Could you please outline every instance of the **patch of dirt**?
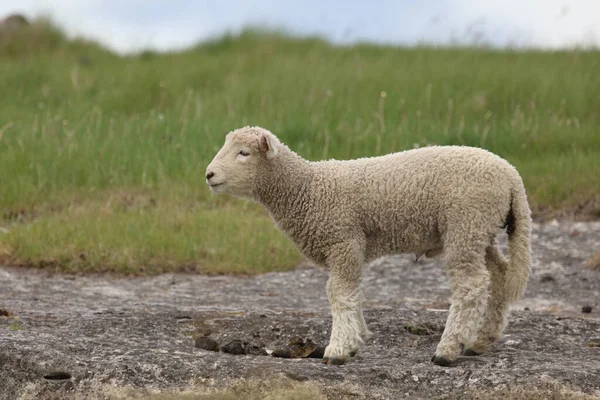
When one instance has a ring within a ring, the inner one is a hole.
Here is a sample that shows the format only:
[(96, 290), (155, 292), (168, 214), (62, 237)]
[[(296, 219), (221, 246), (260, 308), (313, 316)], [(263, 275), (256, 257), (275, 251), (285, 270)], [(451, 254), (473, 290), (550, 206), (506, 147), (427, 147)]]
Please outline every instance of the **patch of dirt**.
[[(0, 267), (0, 308), (9, 310), (20, 320), (22, 330), (10, 329), (10, 318), (0, 318), (0, 398), (110, 398), (115, 388), (133, 388), (137, 396), (226, 389), (242, 382), (281, 379), (308, 384), (329, 399), (449, 398), (518, 398), (520, 392), (543, 398), (551, 384), (570, 395), (556, 398), (600, 398), (600, 273), (585, 267), (585, 262), (600, 246), (600, 222), (577, 223), (555, 222), (535, 225), (533, 235), (534, 267), (525, 296), (513, 309), (505, 335), (486, 356), (461, 358), (454, 368), (433, 366), (430, 359), (440, 338), (448, 311), (449, 281), (439, 261), (427, 259), (416, 261), (413, 255), (383, 258), (367, 266), (364, 277), (365, 317), (375, 336), (346, 364), (341, 366), (323, 365), (318, 358), (309, 358), (309, 350), (327, 344), (331, 326), (326, 290), (327, 271), (306, 265), (287, 273), (271, 273), (255, 277), (199, 276), (179, 274), (131, 278), (57, 275), (42, 271)], [(196, 347), (199, 339), (209, 348), (216, 343), (218, 351)], [(281, 351), (297, 358), (274, 357)]]
[(589, 268), (595, 270), (600, 271), (600, 250), (587, 260), (586, 265)]

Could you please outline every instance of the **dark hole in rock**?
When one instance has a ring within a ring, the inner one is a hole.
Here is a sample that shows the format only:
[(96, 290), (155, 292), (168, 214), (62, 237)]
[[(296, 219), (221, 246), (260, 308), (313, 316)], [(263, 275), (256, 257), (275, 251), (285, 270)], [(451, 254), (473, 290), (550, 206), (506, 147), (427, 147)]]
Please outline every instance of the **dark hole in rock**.
[(588, 305), (582, 307), (582, 313), (591, 313), (592, 311), (592, 307)]
[(305, 341), (300, 338), (293, 338), (287, 346), (274, 350), (271, 356), (281, 358), (323, 358), (325, 348), (315, 343), (310, 339)]
[(12, 315), (12, 313), (5, 309), (1, 308), (0, 309), (0, 316), (9, 317), (13, 316)]
[(204, 336), (197, 338), (195, 342), (195, 347), (210, 351), (219, 351), (219, 345), (214, 339)]
[(67, 372), (61, 371), (51, 371), (44, 375), (44, 379), (51, 380), (66, 380), (71, 378), (71, 374)]
[(545, 274), (540, 278), (540, 282), (543, 283), (554, 282), (555, 280), (555, 278), (551, 275)]
[(244, 345), (240, 340), (233, 340), (222, 347), (221, 349), (223, 352), (236, 355), (245, 354)]
[(177, 320), (187, 320), (192, 319), (192, 317), (188, 315), (179, 315), (174, 318)]
[(274, 357), (281, 358), (291, 358), (291, 353), (289, 349), (288, 348), (285, 348), (281, 349), (277, 349), (272, 352), (272, 356)]
[(324, 357), (325, 347), (323, 346), (317, 345), (317, 347), (309, 354), (308, 354), (307, 358), (316, 358), (321, 359)]

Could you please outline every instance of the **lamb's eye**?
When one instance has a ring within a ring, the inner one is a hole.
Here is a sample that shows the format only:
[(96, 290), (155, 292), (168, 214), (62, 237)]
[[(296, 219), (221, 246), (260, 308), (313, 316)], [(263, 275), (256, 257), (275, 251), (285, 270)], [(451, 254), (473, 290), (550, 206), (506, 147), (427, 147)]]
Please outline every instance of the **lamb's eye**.
[(239, 155), (245, 156), (249, 156), (250, 154), (247, 152), (243, 150), (242, 149), (239, 153)]

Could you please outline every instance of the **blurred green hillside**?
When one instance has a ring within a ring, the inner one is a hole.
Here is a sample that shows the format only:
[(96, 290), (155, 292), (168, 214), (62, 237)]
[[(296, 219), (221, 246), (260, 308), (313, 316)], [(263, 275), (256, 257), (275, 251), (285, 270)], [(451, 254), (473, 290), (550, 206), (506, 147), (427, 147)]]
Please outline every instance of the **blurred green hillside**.
[(162, 54), (149, 51), (121, 57), (91, 42), (67, 39), (60, 29), (41, 19), (11, 34), (0, 38), (0, 263), (44, 267), (58, 270), (145, 273), (185, 270), (213, 273), (253, 273), (294, 267), (301, 259), (289, 241), (276, 231), (265, 212), (257, 205), (231, 198), (211, 196), (204, 182), (204, 172), (228, 131), (247, 124), (265, 126), (307, 159), (364, 157), (433, 144), (462, 144), (487, 148), (512, 162), (522, 174), (537, 216), (564, 215), (598, 219), (600, 213), (600, 51), (500, 51), (481, 48), (407, 48), (366, 45), (335, 47), (318, 38), (297, 39), (281, 34), (248, 30), (237, 36), (227, 35), (182, 52)]

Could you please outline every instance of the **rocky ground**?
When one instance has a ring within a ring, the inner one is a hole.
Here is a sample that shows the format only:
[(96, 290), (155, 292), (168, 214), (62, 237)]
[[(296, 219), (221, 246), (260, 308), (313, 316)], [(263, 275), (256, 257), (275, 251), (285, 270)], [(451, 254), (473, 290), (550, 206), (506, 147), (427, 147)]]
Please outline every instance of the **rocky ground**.
[[(600, 248), (600, 222), (535, 224), (533, 237), (534, 269), (525, 297), (515, 306), (504, 338), (485, 356), (461, 359), (454, 367), (442, 368), (429, 362), (441, 334), (447, 314), (450, 284), (439, 261), (403, 256), (385, 258), (372, 263), (365, 271), (366, 319), (375, 336), (347, 365), (330, 367), (313, 358), (289, 359), (257, 354), (286, 348), (291, 340), (310, 340), (318, 345), (326, 345), (331, 324), (325, 290), (326, 272), (306, 265), (288, 273), (273, 273), (251, 278), (178, 275), (124, 279), (101, 276), (68, 276), (33, 270), (0, 268), (0, 398), (124, 398), (119, 388), (132, 388), (128, 393), (143, 394), (226, 387), (247, 380), (285, 379), (313, 384), (329, 399), (459, 398), (464, 391), (520, 385), (544, 385), (551, 381), (600, 399), (600, 272), (585, 268), (585, 260)], [(194, 347), (198, 337), (206, 344), (213, 340), (228, 351), (257, 353), (253, 355), (210, 351)]]

